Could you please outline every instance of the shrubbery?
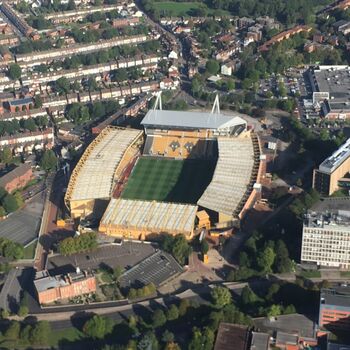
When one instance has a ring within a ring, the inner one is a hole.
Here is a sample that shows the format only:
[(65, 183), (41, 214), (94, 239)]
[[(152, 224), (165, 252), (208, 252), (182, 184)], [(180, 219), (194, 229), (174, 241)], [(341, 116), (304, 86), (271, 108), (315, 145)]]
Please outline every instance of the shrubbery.
[(97, 240), (97, 236), (95, 232), (89, 232), (75, 237), (71, 237), (67, 238), (60, 242), (58, 248), (59, 252), (63, 255), (69, 255), (86, 251), (89, 251), (94, 249), (98, 247)]

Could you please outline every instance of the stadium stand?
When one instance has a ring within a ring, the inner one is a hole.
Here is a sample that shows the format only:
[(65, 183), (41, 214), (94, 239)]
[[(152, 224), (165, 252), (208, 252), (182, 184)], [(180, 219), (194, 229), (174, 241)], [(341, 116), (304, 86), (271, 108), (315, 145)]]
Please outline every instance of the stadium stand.
[(115, 127), (106, 127), (99, 135), (88, 147), (72, 173), (65, 198), (66, 206), (71, 209), (71, 214), (73, 218), (79, 217), (83, 215), (87, 215), (95, 210), (98, 210), (97, 204), (97, 200), (108, 200), (111, 196), (116, 171), (125, 154), (129, 154), (129, 149), (133, 146), (137, 146), (137, 142), (142, 136), (142, 132), (137, 130), (117, 128)]
[(259, 163), (254, 155), (254, 147), (252, 139), (249, 134), (239, 137), (218, 137), (218, 150), (219, 156), (213, 177), (211, 182), (199, 200), (198, 205), (219, 213), (219, 222), (232, 220), (232, 218), (237, 217), (242, 207), (242, 200), (247, 199), (256, 179), (256, 167)]
[(194, 226), (196, 218), (197, 206), (193, 205), (172, 203), (151, 201), (131, 200), (118, 198), (118, 199), (112, 198), (100, 222), (99, 231), (108, 235), (138, 239), (143, 239), (155, 234), (162, 232), (166, 232), (170, 234), (176, 234), (181, 233), (185, 235), (189, 238), (193, 237)]

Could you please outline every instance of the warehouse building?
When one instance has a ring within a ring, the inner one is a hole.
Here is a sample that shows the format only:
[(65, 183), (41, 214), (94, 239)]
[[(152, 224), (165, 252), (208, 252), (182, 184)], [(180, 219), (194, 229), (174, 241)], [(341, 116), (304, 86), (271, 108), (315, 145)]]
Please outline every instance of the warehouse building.
[(328, 119), (334, 120), (339, 119), (343, 120), (350, 118), (350, 66), (338, 65), (334, 66), (319, 66), (309, 69), (309, 78), (313, 93), (313, 105), (322, 108), (322, 114)]
[(345, 189), (349, 189), (350, 187), (350, 137), (344, 144), (329, 157), (320, 164), (319, 168), (314, 170), (313, 177), (313, 188), (319, 192), (324, 195), (332, 195), (336, 191), (342, 188)]

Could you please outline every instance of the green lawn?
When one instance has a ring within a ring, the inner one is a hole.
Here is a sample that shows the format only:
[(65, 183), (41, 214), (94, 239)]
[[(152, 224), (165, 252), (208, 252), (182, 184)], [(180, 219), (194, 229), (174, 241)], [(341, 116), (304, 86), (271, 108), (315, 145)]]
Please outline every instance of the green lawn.
[(300, 277), (301, 276), (305, 278), (320, 278), (321, 276), (321, 272), (316, 270), (309, 270), (305, 271), (301, 271), (300, 273)]
[(127, 199), (151, 200), (181, 203), (196, 203), (211, 180), (215, 166), (215, 161), (189, 160), (177, 160), (161, 158), (142, 157), (138, 161), (134, 168), (125, 188), (122, 194), (122, 198)]
[(226, 15), (230, 14), (227, 11), (210, 9), (203, 3), (199, 2), (182, 2), (164, 1), (159, 2), (153, 2), (154, 9), (159, 10), (161, 17), (167, 17), (194, 16), (196, 15), (196, 11), (200, 8), (204, 9), (208, 15)]
[(340, 276), (346, 278), (350, 278), (350, 271), (340, 271)]
[(35, 252), (37, 244), (37, 240), (36, 240), (33, 242), (25, 248), (24, 249), (24, 259), (34, 259), (35, 255)]

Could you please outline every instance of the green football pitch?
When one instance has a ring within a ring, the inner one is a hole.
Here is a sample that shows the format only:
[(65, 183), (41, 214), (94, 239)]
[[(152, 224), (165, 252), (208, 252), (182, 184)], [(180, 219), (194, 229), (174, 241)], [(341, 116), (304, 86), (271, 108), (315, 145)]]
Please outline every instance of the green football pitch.
[(129, 178), (121, 197), (125, 199), (153, 200), (180, 203), (196, 203), (210, 182), (215, 168), (215, 161), (189, 160), (176, 160), (163, 158), (141, 157), (136, 164)]

